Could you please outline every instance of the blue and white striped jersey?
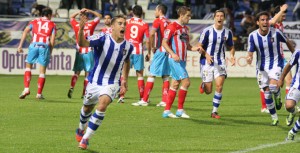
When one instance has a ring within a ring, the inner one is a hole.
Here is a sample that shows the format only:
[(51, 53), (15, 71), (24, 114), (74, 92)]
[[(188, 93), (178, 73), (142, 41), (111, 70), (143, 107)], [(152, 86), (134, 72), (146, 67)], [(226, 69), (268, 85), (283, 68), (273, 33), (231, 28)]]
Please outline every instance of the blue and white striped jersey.
[(299, 49), (297, 50), (293, 53), (289, 62), (289, 64), (293, 66), (296, 65), (296, 72), (293, 78), (292, 82), (291, 87), (298, 88), (296, 89), (300, 90), (300, 74), (299, 70), (300, 62), (300, 51)]
[(257, 69), (261, 70), (261, 71), (265, 70), (269, 70), (273, 68), (274, 66), (283, 68), (283, 64), (284, 64), (280, 49), (280, 42), (282, 42), (286, 43), (287, 39), (280, 30), (270, 27), (269, 32), (268, 34), (264, 36), (260, 35), (259, 30), (258, 32), (259, 28), (251, 33), (250, 34), (248, 38), (248, 52), (252, 52), (256, 51), (257, 53), (257, 61), (256, 65)]
[(96, 83), (99, 85), (106, 85), (118, 83), (120, 84), (120, 76), (122, 71), (123, 65), (125, 60), (129, 60), (131, 54), (133, 50), (133, 46), (128, 41), (124, 40), (123, 42), (119, 43), (115, 42), (111, 36), (112, 35), (106, 34), (104, 35), (98, 34), (96, 35), (90, 36), (88, 40), (90, 43), (90, 47), (94, 47), (94, 55), (95, 65), (93, 69), (89, 74), (88, 79), (90, 83)]
[[(199, 41), (203, 46), (203, 48), (206, 52), (212, 56), (213, 56), (214, 61), (212, 64), (213, 66), (213, 63), (220, 65), (224, 65), (225, 63), (225, 48), (226, 48), (225, 44), (228, 46), (232, 46), (234, 45), (233, 40), (233, 35), (230, 29), (229, 29), (225, 27), (224, 26), (222, 30), (218, 30), (214, 28), (214, 25), (212, 25), (204, 29), (200, 35)], [(201, 64), (204, 65), (206, 64), (206, 60), (204, 56), (201, 56), (200, 61)]]

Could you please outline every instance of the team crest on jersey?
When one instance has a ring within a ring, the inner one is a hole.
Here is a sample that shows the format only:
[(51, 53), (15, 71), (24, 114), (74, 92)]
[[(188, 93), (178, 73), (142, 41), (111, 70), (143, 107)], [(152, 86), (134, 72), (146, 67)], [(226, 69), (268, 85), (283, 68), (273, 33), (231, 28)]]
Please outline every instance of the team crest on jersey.
[(164, 34), (167, 38), (169, 36), (170, 32), (169, 28), (168, 30), (167, 28), (164, 32)]
[(271, 36), (270, 40), (273, 44), (274, 41), (274, 38), (272, 37)]

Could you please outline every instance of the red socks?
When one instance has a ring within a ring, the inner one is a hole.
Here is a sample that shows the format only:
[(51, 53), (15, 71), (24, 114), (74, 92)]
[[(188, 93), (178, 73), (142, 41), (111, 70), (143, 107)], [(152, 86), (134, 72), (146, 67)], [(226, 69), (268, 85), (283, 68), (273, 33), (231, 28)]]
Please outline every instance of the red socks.
[(170, 110), (171, 107), (174, 101), (176, 95), (176, 91), (175, 90), (170, 88), (168, 92), (168, 99), (166, 103), (165, 110)]
[(187, 90), (181, 88), (179, 91), (178, 98), (178, 109), (183, 109), (183, 107), (187, 93)]
[(78, 75), (76, 74), (74, 74), (71, 79), (71, 88), (75, 88), (74, 87), (77, 81), (78, 77)]
[(38, 80), (38, 89), (37, 94), (42, 94), (42, 91), (44, 87), (45, 81), (45, 74), (40, 74)]
[(25, 88), (29, 88), (30, 83), (31, 79), (31, 71), (29, 70), (25, 70), (24, 79), (24, 86)]

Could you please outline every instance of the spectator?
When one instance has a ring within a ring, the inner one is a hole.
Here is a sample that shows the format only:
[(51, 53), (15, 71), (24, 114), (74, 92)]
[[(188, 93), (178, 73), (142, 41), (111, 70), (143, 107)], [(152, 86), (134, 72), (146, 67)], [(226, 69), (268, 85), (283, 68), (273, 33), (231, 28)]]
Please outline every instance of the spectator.
[(297, 21), (300, 20), (300, 8), (299, 10), (300, 6), (300, 0), (298, 0), (296, 5), (293, 10), (293, 15), (297, 14), (296, 15), (296, 19)]
[(36, 17), (41, 16), (42, 11), (45, 7), (46, 9), (46, 6), (38, 4), (36, 1), (35, 3), (33, 3), (31, 11), (31, 15)]
[(172, 14), (172, 18), (177, 19), (179, 17), (177, 13), (177, 9), (180, 7), (185, 5), (186, 4), (186, 0), (174, 0), (172, 11), (173, 11)]
[(92, 10), (96, 10), (96, 1), (94, 0), (85, 0), (85, 7), (88, 9)]
[(251, 11), (247, 11), (243, 13), (243, 19), (241, 21), (241, 26), (243, 29), (243, 33), (244, 35), (248, 35), (253, 31), (256, 29), (256, 25), (254, 17), (251, 15)]
[(270, 1), (272, 0), (261, 0), (260, 9), (261, 11), (265, 11), (270, 12), (272, 2)]
[(127, 9), (128, 0), (118, 0), (118, 12), (120, 15), (120, 9), (125, 16), (127, 14), (126, 7)]
[[(75, 0), (61, 0), (61, 7), (59, 8), (65, 8), (69, 10), (72, 8), (73, 3)], [(78, 9), (82, 9), (82, 0), (76, 0), (76, 5), (77, 3)]]

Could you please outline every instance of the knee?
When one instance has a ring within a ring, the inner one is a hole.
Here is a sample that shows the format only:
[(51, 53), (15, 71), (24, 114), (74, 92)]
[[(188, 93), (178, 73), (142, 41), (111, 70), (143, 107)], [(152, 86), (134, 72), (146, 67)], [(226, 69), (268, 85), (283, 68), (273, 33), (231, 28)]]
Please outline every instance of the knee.
[(221, 93), (223, 88), (223, 86), (221, 85), (217, 85), (216, 87), (216, 91), (219, 93)]
[(295, 102), (290, 100), (287, 100), (285, 104), (285, 107), (288, 112), (292, 112), (295, 107)]

